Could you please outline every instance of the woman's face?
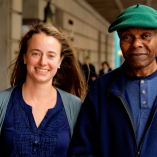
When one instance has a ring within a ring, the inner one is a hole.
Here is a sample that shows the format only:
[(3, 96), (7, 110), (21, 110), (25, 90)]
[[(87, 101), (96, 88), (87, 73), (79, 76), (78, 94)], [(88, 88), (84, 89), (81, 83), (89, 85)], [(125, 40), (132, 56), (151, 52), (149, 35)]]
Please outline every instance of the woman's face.
[(41, 34), (34, 34), (30, 40), (28, 41), (27, 50), (26, 54), (24, 54), (24, 62), (26, 62), (27, 73), (26, 80), (27, 81), (31, 81), (35, 83), (48, 83), (52, 84), (52, 80), (56, 73), (57, 73), (57, 69), (58, 69), (62, 61), (61, 52), (61, 46), (58, 40), (55, 38), (51, 36), (49, 36), (44, 33), (39, 33)]

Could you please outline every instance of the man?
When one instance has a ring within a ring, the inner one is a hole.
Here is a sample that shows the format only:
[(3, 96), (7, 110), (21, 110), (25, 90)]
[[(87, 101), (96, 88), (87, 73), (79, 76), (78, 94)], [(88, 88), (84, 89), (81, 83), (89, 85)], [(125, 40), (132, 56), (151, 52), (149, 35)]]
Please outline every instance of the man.
[(102, 68), (99, 72), (99, 76), (100, 76), (107, 73), (112, 70), (109, 66), (108, 62), (107, 61), (103, 61), (105, 62), (102, 62)]
[(69, 151), (69, 156), (74, 157), (157, 157), (157, 151), (157, 102), (156, 98), (157, 94), (157, 65), (156, 61), (157, 45), (157, 11), (147, 6), (141, 5), (138, 4), (127, 9), (119, 15), (109, 28), (109, 32), (117, 31), (120, 38), (120, 45), (125, 61), (121, 67), (110, 72), (95, 80), (91, 86), (91, 87), (83, 105), (75, 128), (74, 134)]
[(94, 65), (93, 66), (90, 62), (90, 56), (86, 56), (85, 63), (82, 67), (82, 71), (83, 70), (85, 74), (85, 78), (88, 85), (88, 89), (92, 83), (96, 78), (97, 74), (96, 76), (96, 73)]

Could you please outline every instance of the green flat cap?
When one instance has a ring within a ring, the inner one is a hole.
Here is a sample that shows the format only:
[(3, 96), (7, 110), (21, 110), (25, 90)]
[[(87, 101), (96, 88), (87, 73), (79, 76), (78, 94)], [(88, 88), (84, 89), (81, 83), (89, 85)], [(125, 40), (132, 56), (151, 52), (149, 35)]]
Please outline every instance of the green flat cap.
[(110, 26), (108, 30), (110, 33), (119, 29), (121, 29), (125, 27), (144, 27), (153, 28), (157, 28), (157, 11), (154, 9), (145, 5), (142, 5), (138, 4), (133, 6), (132, 6), (123, 11), (114, 21)]

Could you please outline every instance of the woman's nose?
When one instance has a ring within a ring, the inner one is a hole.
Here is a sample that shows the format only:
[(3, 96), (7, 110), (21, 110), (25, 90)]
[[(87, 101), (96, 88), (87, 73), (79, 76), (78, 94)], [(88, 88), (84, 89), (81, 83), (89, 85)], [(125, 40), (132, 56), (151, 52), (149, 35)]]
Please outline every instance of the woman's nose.
[(43, 55), (40, 57), (39, 64), (43, 66), (46, 65), (47, 65), (47, 61), (45, 56)]

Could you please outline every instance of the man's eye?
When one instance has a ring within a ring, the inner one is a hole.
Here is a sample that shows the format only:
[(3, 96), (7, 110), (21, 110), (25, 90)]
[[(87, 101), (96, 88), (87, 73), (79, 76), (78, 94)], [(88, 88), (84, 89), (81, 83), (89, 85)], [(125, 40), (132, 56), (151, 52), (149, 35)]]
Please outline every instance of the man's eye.
[(144, 35), (144, 37), (149, 37), (149, 35)]
[(131, 36), (127, 35), (125, 35), (121, 38), (124, 40), (126, 40), (126, 41), (131, 39)]
[(125, 36), (125, 39), (130, 39), (130, 36)]

